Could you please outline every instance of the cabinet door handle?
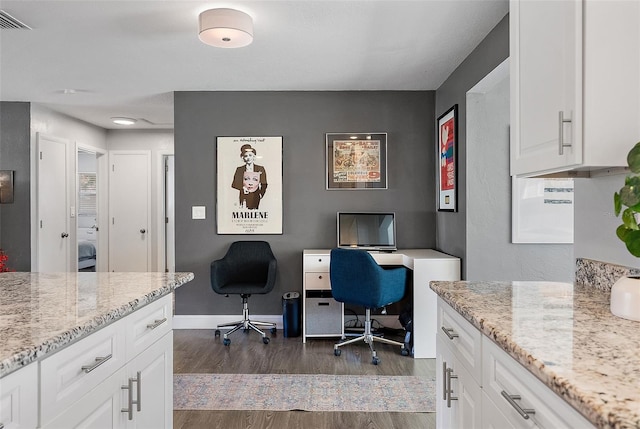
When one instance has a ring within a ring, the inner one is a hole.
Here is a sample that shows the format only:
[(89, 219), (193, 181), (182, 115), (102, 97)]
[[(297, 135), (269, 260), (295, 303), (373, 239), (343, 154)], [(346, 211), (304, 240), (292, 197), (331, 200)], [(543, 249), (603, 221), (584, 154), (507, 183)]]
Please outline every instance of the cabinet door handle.
[(456, 379), (459, 377), (455, 375), (453, 375), (453, 368), (449, 368), (446, 370), (447, 374), (446, 380), (447, 390), (447, 407), (451, 409), (451, 401), (456, 400), (458, 400), (458, 398), (452, 396), (453, 391), (451, 385), (451, 381), (452, 379)]
[(108, 360), (112, 358), (112, 354), (102, 357), (96, 357), (95, 359), (95, 363), (91, 365), (86, 365), (81, 367), (81, 371), (82, 370), (86, 373), (88, 373), (92, 371), (104, 363)]
[(443, 400), (446, 400), (447, 398), (447, 385), (446, 381), (447, 377), (447, 365), (445, 361), (443, 361), (443, 369), (442, 367), (443, 373), (442, 372), (443, 378), (442, 377), (443, 382)]
[(457, 337), (459, 337), (460, 336), (456, 333), (455, 332), (453, 328), (447, 328), (443, 326), (441, 328), (450, 340), (452, 340)]
[(572, 143), (564, 143), (564, 124), (566, 123), (570, 123), (573, 121), (570, 119), (565, 119), (564, 116), (564, 112), (559, 110), (559, 155), (563, 155), (563, 151), (565, 147), (572, 147)]
[(521, 408), (519, 404), (514, 401), (522, 399), (520, 395), (511, 395), (502, 389), (501, 394), (516, 411), (525, 419), (529, 419), (529, 414), (535, 414), (535, 410), (531, 409), (525, 409)]
[(167, 322), (167, 318), (162, 318), (164, 319), (159, 319), (154, 321), (154, 323), (147, 324), (147, 328), (152, 330), (163, 324), (166, 320)]
[(137, 405), (137, 411), (140, 412), (141, 410), (141, 371), (137, 371), (137, 376), (133, 381), (137, 383), (137, 391), (136, 400), (132, 402)]
[(134, 402), (133, 397), (133, 387), (134, 379), (129, 377), (128, 381), (128, 385), (122, 386), (121, 387), (122, 390), (128, 390), (128, 408), (122, 408), (120, 412), (124, 412), (128, 413), (128, 420), (133, 420), (133, 406)]

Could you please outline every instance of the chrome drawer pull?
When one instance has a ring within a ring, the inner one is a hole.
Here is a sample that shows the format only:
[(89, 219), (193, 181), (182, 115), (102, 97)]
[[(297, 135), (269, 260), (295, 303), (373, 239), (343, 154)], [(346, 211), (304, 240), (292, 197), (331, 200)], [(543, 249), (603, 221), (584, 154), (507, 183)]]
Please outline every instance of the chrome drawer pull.
[(520, 400), (522, 396), (518, 395), (509, 395), (506, 391), (502, 390), (501, 394), (518, 413), (525, 419), (529, 419), (529, 414), (535, 414), (535, 410), (531, 409), (525, 409), (521, 408), (519, 404), (514, 401), (516, 400)]
[(458, 398), (452, 396), (453, 391), (451, 385), (451, 379), (456, 379), (459, 377), (455, 375), (453, 375), (453, 368), (449, 368), (446, 370), (447, 374), (446, 382), (447, 386), (447, 407), (451, 409), (451, 401), (456, 400), (458, 400)]
[(112, 354), (110, 354), (104, 357), (97, 357), (95, 358), (95, 362), (93, 365), (89, 365), (83, 366), (80, 368), (86, 373), (88, 373), (92, 371), (104, 363), (108, 360), (112, 358)]
[(164, 319), (155, 320), (154, 323), (149, 324), (148, 323), (147, 328), (152, 330), (156, 328), (162, 324), (166, 321), (167, 321), (167, 318), (162, 318)]
[(459, 337), (460, 336), (456, 333), (455, 332), (453, 328), (445, 328), (443, 325), (441, 328), (450, 340), (452, 340), (457, 337)]
[(443, 361), (443, 400), (446, 400), (447, 398), (447, 387), (446, 383), (447, 377), (447, 366), (446, 362)]
[(133, 402), (134, 404), (132, 393), (133, 389), (133, 385), (134, 379), (129, 377), (128, 384), (129, 385), (121, 386), (122, 391), (123, 390), (128, 390), (128, 408), (122, 408), (120, 412), (124, 412), (128, 413), (128, 420), (133, 420)]
[[(134, 410), (132, 406), (137, 405), (137, 411), (141, 411), (141, 373), (139, 370), (137, 373), (137, 378), (128, 378), (128, 385), (122, 386), (121, 387), (122, 390), (128, 390), (128, 408), (122, 408), (120, 412), (124, 412), (128, 413), (128, 420), (133, 420), (133, 414)], [(136, 400), (133, 399), (133, 383), (137, 383), (138, 385)]]
[(141, 411), (141, 372), (137, 370), (137, 377), (132, 381), (137, 382), (137, 396), (135, 401), (132, 401), (132, 403), (137, 405), (137, 412)]

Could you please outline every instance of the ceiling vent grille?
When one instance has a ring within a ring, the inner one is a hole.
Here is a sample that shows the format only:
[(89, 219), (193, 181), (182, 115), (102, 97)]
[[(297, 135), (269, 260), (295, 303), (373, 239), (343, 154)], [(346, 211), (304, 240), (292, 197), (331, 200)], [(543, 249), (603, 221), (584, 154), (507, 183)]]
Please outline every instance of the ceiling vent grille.
[(0, 9), (0, 29), (32, 29), (22, 22), (10, 15), (6, 12)]

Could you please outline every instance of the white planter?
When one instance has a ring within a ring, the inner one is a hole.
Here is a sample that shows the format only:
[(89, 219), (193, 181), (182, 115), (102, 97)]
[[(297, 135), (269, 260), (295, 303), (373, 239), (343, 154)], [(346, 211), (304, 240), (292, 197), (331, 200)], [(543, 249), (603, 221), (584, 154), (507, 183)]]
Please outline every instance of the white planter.
[(619, 317), (640, 322), (640, 277), (620, 277), (612, 287), (610, 305), (611, 313)]

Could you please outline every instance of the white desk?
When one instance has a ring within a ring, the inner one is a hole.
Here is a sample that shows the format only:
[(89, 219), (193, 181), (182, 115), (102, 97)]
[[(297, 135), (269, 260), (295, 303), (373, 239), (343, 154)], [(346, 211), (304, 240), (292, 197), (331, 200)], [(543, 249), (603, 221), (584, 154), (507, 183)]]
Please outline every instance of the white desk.
[[(382, 252), (370, 252), (378, 264), (404, 266), (413, 271), (413, 334), (415, 358), (436, 358), (437, 307), (437, 296), (429, 287), (429, 281), (451, 281), (460, 280), (460, 259), (432, 249), (400, 249), (392, 253)], [(344, 336), (344, 313), (342, 304), (328, 298), (317, 298), (331, 289), (329, 277), (330, 249), (305, 249), (303, 253), (303, 299), (302, 332), (303, 343), (309, 337), (329, 337)], [(326, 317), (314, 307), (308, 304), (324, 305), (321, 311), (325, 311)], [(308, 293), (313, 297), (308, 300)]]

